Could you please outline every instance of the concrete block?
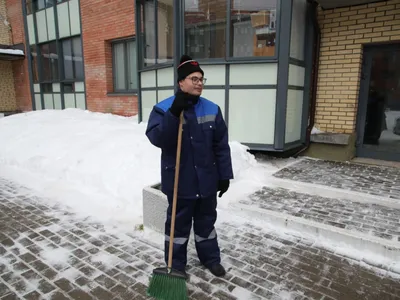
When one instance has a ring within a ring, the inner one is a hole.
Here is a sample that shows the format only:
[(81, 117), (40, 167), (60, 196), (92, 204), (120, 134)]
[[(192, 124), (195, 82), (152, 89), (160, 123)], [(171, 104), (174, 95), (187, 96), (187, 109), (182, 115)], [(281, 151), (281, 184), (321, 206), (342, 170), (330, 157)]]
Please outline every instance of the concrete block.
[(329, 133), (318, 133), (320, 134), (315, 134), (311, 135), (311, 142), (320, 143), (330, 144), (343, 145), (347, 145), (349, 144), (350, 136), (349, 134)]
[(161, 192), (160, 187), (160, 183), (158, 183), (144, 188), (142, 193), (143, 195), (143, 224), (144, 226), (162, 234), (164, 234), (164, 229), (166, 218), (166, 214), (168, 206), (168, 201), (166, 196)]

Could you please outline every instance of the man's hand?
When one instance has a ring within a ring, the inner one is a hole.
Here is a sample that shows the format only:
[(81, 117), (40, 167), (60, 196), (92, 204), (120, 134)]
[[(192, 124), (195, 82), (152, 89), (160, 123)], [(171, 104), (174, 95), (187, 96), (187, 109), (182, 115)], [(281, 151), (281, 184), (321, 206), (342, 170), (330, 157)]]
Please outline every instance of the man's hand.
[(181, 112), (189, 107), (189, 104), (187, 100), (186, 101), (187, 95), (187, 94), (180, 90), (175, 94), (175, 98), (170, 108), (171, 113), (175, 116), (178, 117), (179, 117)]
[(219, 193), (218, 197), (222, 197), (223, 194), (229, 189), (230, 181), (228, 180), (220, 180), (218, 184), (218, 190), (216, 190), (221, 192)]

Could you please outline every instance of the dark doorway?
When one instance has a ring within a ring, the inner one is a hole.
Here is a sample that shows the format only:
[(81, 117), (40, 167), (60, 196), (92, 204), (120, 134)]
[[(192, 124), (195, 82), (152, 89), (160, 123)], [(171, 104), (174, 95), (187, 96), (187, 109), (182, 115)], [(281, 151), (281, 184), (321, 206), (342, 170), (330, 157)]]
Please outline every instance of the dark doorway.
[(400, 45), (382, 45), (365, 47), (364, 52), (363, 66), (361, 78), (357, 126), (357, 156), (376, 159), (395, 161), (400, 161)]

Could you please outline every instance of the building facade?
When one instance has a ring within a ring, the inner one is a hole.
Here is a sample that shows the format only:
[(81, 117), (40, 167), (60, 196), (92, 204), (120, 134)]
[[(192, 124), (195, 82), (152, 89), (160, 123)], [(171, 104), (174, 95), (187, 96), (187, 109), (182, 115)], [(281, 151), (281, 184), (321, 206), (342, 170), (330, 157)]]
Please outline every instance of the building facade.
[[(185, 53), (199, 60), (207, 78), (203, 95), (220, 106), (230, 131), (230, 139), (246, 144), (252, 149), (295, 154), (304, 154), (321, 158), (344, 160), (361, 157), (400, 161), (400, 110), (398, 96), (400, 92), (399, 52), (400, 38), (400, 0), (379, 1), (363, 0), (157, 0), (114, 1), (94, 0), (0, 0), (0, 14), (7, 22), (0, 22), (0, 71), (3, 79), (0, 85), (0, 111), (78, 108), (127, 116), (138, 114), (140, 122), (146, 121), (154, 104), (172, 95), (176, 87), (176, 69), (180, 55)], [(1, 49), (13, 49), (6, 54), (1, 54)]]
[(141, 29), (138, 35), (139, 100), (139, 114), (140, 120), (146, 121), (152, 108), (156, 103), (173, 94), (176, 83), (175, 71), (180, 56), (185, 53), (199, 60), (207, 79), (203, 95), (219, 105), (228, 124), (231, 140), (237, 140), (255, 150), (277, 151), (281, 152), (302, 147), (305, 142), (308, 115), (309, 91), (312, 68), (313, 33), (316, 21), (315, 5), (304, 0), (255, 0), (251, 1), (231, 0), (154, 0), (150, 1), (136, 1), (136, 27)]
[(23, 49), (23, 54), (16, 63), (17, 55), (12, 56), (14, 62), (1, 62), (4, 66), (0, 70), (6, 74), (0, 88), (0, 110), (6, 113), (14, 110), (23, 111), (49, 109), (79, 108), (93, 111), (113, 113), (128, 116), (137, 114), (138, 105), (137, 94), (137, 81), (135, 29), (134, 22), (134, 3), (120, 0), (111, 2), (104, 1), (54, 0), (1, 0), (2, 16), (5, 26), (0, 21), (0, 30), (3, 48)]
[(321, 33), (321, 39), (319, 55), (319, 70), (316, 99), (315, 126), (324, 133), (312, 136), (313, 143), (307, 154), (318, 157), (346, 160), (356, 157), (394, 161), (400, 161), (400, 0), (383, 1), (353, 0), (349, 1), (329, 0), (320, 0), (321, 8), (318, 13), (318, 22)]
[(21, 110), (31, 110), (31, 101), (29, 89), (28, 67), (24, 49), (24, 40), (23, 17), (21, 7), (21, 1), (4, 0), (0, 0), (0, 113), (4, 114), (9, 114), (17, 112)]

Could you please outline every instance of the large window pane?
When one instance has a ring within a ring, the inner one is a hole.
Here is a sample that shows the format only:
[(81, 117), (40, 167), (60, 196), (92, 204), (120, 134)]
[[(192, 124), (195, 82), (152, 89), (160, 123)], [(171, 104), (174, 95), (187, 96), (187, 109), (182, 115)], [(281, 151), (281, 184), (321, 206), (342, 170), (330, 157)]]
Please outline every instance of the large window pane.
[(112, 47), (113, 57), (114, 88), (115, 91), (130, 91), (137, 90), (137, 58), (136, 41), (132, 40), (128, 40), (122, 42), (114, 43)]
[(226, 45), (226, 26), (227, 4), (227, 0), (205, 0), (203, 1), (185, 0), (185, 52), (191, 56), (198, 59), (217, 58), (221, 58), (225, 57)]
[(55, 41), (50, 43), (42, 44), (38, 47), (40, 48), (41, 60), (40, 68), (41, 72), (41, 76), (40, 80), (41, 82), (46, 81), (59, 81), (58, 64), (58, 56), (57, 49)]
[(125, 58), (124, 43), (117, 43), (119, 44), (115, 44), (113, 48), (114, 64), (113, 69), (114, 67), (114, 82), (115, 90), (125, 90), (126, 88), (126, 80), (125, 65), (126, 63)]
[(84, 78), (83, 63), (83, 59), (81, 43), (81, 37), (75, 37), (70, 39), (66, 39), (62, 41), (63, 55), (64, 75), (64, 79), (69, 80), (81, 80)]
[(39, 82), (38, 69), (37, 53), (36, 46), (34, 45), (30, 47), (31, 55), (32, 60), (31, 61), (32, 70), (33, 80), (34, 83), (38, 83)]
[(33, 2), (35, 6), (35, 11), (37, 11), (45, 8), (46, 6), (45, 0), (34, 0)]
[(51, 81), (51, 76), (50, 59), (49, 48), (49, 44), (43, 44), (38, 47), (40, 47), (41, 59), (41, 81)]
[(33, 1), (35, 0), (26, 0), (26, 9), (27, 15), (29, 15), (33, 13), (35, 8), (34, 5)]
[(81, 42), (81, 38), (80, 37), (76, 37), (72, 39), (72, 49), (73, 57), (72, 57), (74, 68), (74, 79), (83, 79), (84, 77), (83, 64), (83, 58)]
[(134, 41), (130, 41), (132, 42), (128, 42), (127, 46), (128, 56), (128, 65), (127, 63), (128, 69), (128, 78), (129, 80), (128, 85), (129, 83), (128, 89), (133, 90), (137, 89), (137, 61), (136, 42)]
[(252, 1), (232, 0), (231, 17), (231, 39), (230, 55), (234, 57), (269, 57), (275, 55), (276, 25), (276, 12), (277, 0), (254, 0)]
[(63, 51), (63, 55), (64, 75), (64, 79), (70, 79), (70, 80), (74, 78), (73, 70), (72, 53), (72, 49), (71, 40), (69, 39), (67, 40), (63, 40), (62, 45)]
[(159, 0), (158, 3), (158, 58), (157, 62), (160, 63), (173, 62), (173, 41), (174, 43), (173, 34), (173, 0)]
[(301, 60), (304, 60), (305, 40), (306, 16), (307, 8), (307, 0), (293, 0), (292, 19), (291, 28), (290, 51), (290, 57)]
[(59, 80), (58, 63), (58, 58), (57, 45), (55, 41), (49, 44), (50, 58), (50, 65), (52, 76), (52, 81), (57, 81)]
[(143, 44), (144, 49), (143, 54), (144, 52), (144, 66), (150, 66), (156, 64), (156, 47), (155, 16), (155, 6), (154, 1), (145, 0), (144, 3), (144, 12), (143, 16), (144, 30), (144, 46)]

